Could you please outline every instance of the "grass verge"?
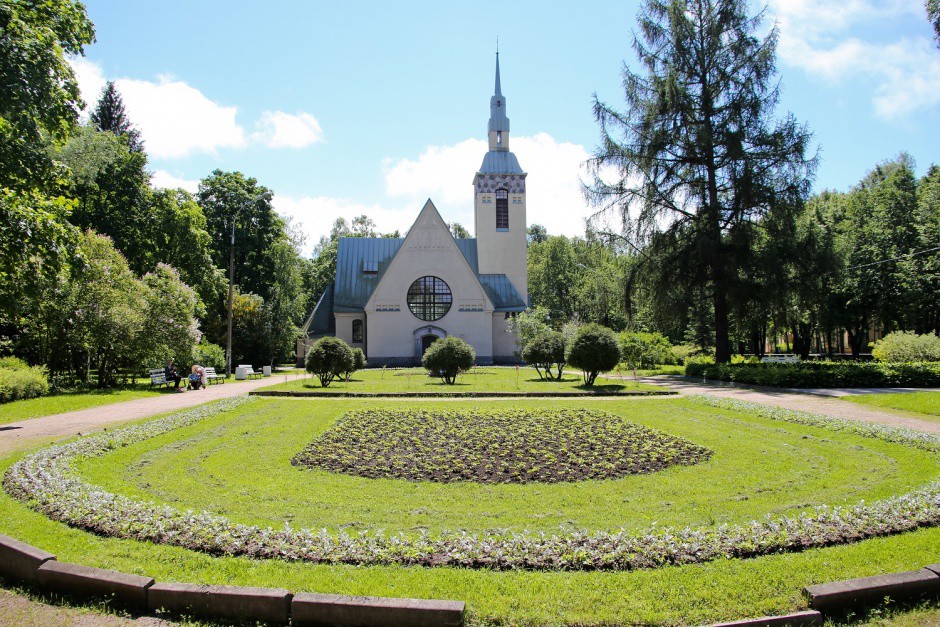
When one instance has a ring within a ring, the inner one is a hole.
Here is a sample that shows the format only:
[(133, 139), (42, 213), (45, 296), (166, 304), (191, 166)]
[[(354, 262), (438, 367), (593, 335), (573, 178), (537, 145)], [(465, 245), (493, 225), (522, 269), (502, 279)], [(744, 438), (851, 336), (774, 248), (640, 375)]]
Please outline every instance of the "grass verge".
[(422, 368), (389, 369), (385, 368), (365, 369), (353, 373), (349, 381), (336, 380), (327, 387), (323, 387), (314, 375), (302, 375), (293, 380), (263, 388), (264, 391), (308, 392), (322, 394), (404, 394), (427, 393), (438, 395), (492, 393), (524, 394), (531, 393), (561, 395), (574, 392), (591, 392), (624, 393), (644, 391), (661, 392), (662, 387), (631, 381), (603, 380), (591, 387), (584, 386), (580, 373), (565, 373), (561, 381), (540, 379), (533, 367), (479, 367), (459, 375), (454, 385), (446, 385), (439, 377), (432, 377)]
[(855, 395), (841, 398), (844, 400), (873, 407), (903, 412), (919, 419), (940, 423), (940, 392), (913, 392)]

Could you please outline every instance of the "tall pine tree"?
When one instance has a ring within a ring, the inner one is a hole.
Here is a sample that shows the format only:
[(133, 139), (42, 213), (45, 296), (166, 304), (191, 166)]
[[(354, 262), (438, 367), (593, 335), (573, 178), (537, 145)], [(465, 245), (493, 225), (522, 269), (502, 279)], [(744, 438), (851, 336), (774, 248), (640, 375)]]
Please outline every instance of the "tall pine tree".
[(98, 101), (95, 109), (90, 116), (90, 120), (99, 131), (107, 131), (126, 138), (129, 148), (135, 152), (143, 152), (144, 147), (138, 130), (134, 128), (127, 116), (122, 98), (113, 81), (108, 81)]
[[(594, 112), (601, 129), (601, 146), (589, 163), (595, 176), (587, 191), (599, 207), (619, 210), (626, 226), (642, 239), (664, 230), (682, 243), (674, 249), (693, 258), (704, 271), (700, 280), (690, 277), (687, 289), (708, 288), (714, 315), (716, 361), (730, 361), (729, 322), (729, 293), (735, 265), (747, 262), (747, 252), (734, 244), (739, 230), (753, 228), (753, 223), (774, 210), (798, 206), (808, 191), (816, 157), (807, 157), (811, 133), (790, 115), (779, 119), (774, 116), (780, 93), (775, 80), (776, 28), (762, 38), (758, 34), (763, 16), (750, 17), (746, 0), (646, 0), (639, 16), (639, 30), (633, 43), (644, 73), (624, 69), (626, 112), (620, 112), (595, 98)], [(620, 174), (612, 183), (608, 171)]]

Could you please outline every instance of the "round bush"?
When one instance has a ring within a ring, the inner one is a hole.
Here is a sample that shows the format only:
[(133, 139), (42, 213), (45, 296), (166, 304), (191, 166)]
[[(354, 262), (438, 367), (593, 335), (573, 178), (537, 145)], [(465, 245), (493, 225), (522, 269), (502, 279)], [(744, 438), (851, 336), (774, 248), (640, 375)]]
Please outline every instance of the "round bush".
[(599, 373), (609, 371), (616, 367), (620, 360), (620, 351), (617, 338), (612, 330), (597, 324), (589, 324), (580, 328), (572, 339), (567, 352), (567, 364), (582, 370), (585, 386), (592, 386)]
[(352, 349), (341, 339), (334, 337), (323, 337), (315, 342), (306, 355), (305, 367), (307, 371), (316, 375), (319, 379), (323, 387), (328, 387), (335, 378), (353, 369), (355, 359)]
[(45, 369), (41, 367), (31, 367), (24, 365), (15, 364), (14, 368), (0, 368), (0, 402), (5, 402), (42, 396), (49, 393), (49, 385)]
[(446, 483), (465, 481), (484, 483), (552, 483), (607, 479), (654, 472), (673, 465), (691, 465), (708, 458), (711, 453), (708, 449), (624, 420), (613, 414), (584, 409), (541, 411), (511, 410), (506, 412), (419, 410), (383, 411), (371, 410), (349, 413), (294, 458), (292, 464), (369, 478), (389, 478)]
[[(535, 367), (540, 378), (556, 378), (561, 381), (565, 360), (565, 341), (562, 333), (550, 330), (543, 330), (524, 345), (522, 352), (522, 358), (528, 363)], [(553, 374), (552, 369), (557, 368), (557, 378)]]
[(207, 367), (214, 368), (217, 372), (222, 373), (225, 369), (226, 362), (224, 349), (220, 346), (215, 344), (203, 341), (194, 348), (193, 359), (195, 363)]
[(474, 349), (465, 341), (452, 335), (432, 343), (425, 353), (422, 362), (423, 366), (433, 375), (439, 376), (447, 384), (453, 385), (459, 372), (468, 370), (474, 366), (476, 356)]

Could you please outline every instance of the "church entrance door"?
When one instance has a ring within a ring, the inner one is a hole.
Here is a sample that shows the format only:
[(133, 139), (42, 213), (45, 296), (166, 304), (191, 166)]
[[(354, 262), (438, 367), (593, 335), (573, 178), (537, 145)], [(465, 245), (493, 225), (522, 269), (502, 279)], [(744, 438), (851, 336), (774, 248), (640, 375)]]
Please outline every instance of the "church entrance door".
[(435, 335), (429, 334), (425, 335), (421, 338), (422, 356), (424, 355), (433, 342), (440, 338)]

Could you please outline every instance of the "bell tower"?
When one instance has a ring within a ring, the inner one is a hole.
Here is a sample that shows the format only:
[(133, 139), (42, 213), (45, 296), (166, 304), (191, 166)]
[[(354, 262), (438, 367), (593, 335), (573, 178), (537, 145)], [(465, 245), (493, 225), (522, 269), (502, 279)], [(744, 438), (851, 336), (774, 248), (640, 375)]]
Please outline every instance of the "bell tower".
[(488, 150), (474, 179), (475, 234), (477, 242), (479, 274), (503, 274), (507, 276), (520, 296), (527, 302), (526, 230), (526, 196), (525, 181), (527, 174), (522, 170), (516, 157), (509, 149), (509, 137), (510, 125), (506, 112), (506, 100), (501, 91), (499, 56), (497, 51), (496, 57), (495, 89), (490, 101), (490, 116), (488, 126)]

